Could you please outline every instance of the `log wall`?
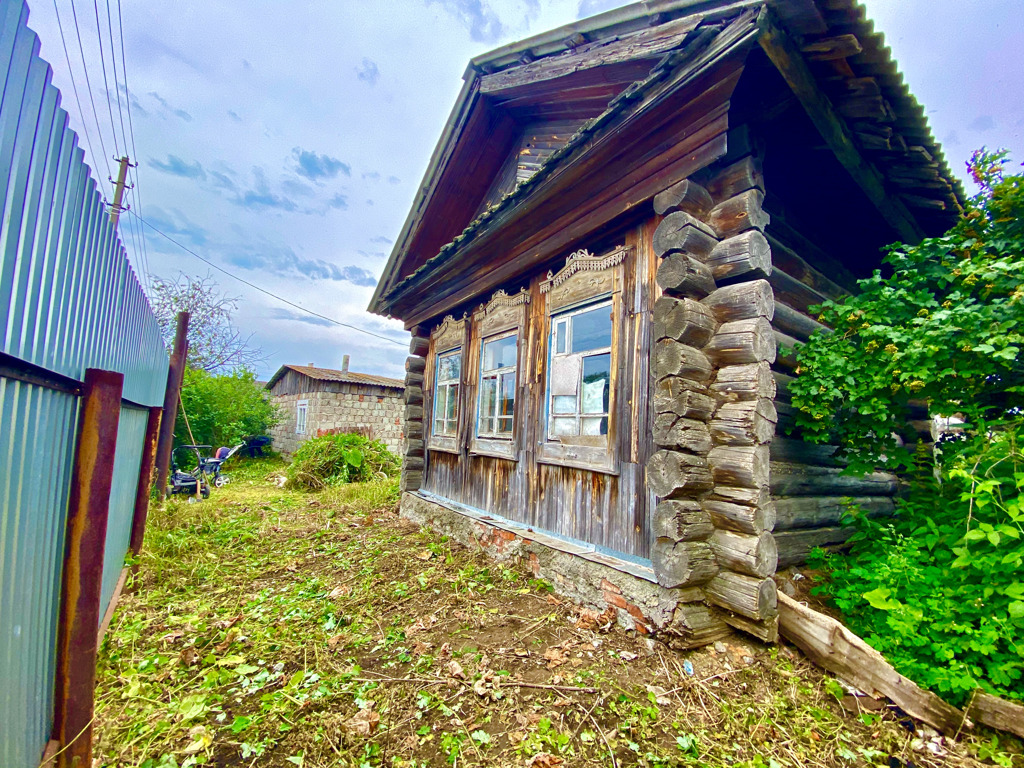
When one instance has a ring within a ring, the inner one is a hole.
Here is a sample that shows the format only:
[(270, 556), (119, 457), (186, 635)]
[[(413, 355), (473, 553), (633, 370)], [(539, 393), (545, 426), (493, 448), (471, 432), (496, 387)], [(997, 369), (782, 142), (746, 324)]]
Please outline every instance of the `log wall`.
[(654, 253), (661, 259), (657, 279), (663, 293), (654, 306), (654, 452), (647, 466), (650, 487), (660, 498), (654, 517), (657, 537), (652, 558), (659, 582), (668, 587), (702, 585), (707, 601), (719, 608), (719, 618), (769, 641), (777, 638), (776, 592), (773, 580), (777, 558), (773, 529), (775, 513), (769, 492), (769, 448), (778, 418), (774, 407), (775, 383), (769, 367), (777, 355), (771, 323), (774, 313), (773, 289), (765, 279), (771, 272), (771, 248), (763, 233), (769, 219), (763, 209), (764, 189), (760, 161), (743, 130), (729, 133), (729, 154), (706, 171), (676, 184), (654, 197), (655, 213), (662, 217), (653, 238)]

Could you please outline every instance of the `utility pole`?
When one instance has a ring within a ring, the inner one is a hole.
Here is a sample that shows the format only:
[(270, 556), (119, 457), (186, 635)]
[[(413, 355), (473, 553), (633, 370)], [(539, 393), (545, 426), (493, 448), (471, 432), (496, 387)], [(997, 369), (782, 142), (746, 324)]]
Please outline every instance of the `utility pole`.
[[(128, 210), (128, 206), (122, 206), (123, 193), (126, 187), (127, 169), (130, 167), (137, 167), (137, 164), (130, 164), (128, 156), (124, 156), (118, 159), (119, 166), (118, 177), (115, 183), (115, 189), (114, 200), (110, 210), (111, 221), (115, 228), (117, 227), (121, 210)], [(135, 185), (130, 185), (126, 188), (131, 189)]]
[(188, 342), (187, 338), (190, 316), (189, 312), (178, 312), (177, 323), (173, 349), (171, 355), (156, 454), (157, 486), (161, 499), (165, 498), (173, 446), (174, 432), (179, 398), (185, 367)]

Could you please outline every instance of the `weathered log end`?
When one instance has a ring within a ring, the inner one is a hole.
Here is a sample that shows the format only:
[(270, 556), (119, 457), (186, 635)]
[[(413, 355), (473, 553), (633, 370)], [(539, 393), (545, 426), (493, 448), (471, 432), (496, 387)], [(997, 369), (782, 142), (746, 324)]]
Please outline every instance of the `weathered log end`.
[(759, 578), (728, 571), (722, 571), (704, 585), (705, 594), (710, 602), (727, 610), (757, 621), (771, 619), (777, 615), (777, 592), (775, 582), (769, 578)]
[(677, 588), (701, 584), (707, 581), (718, 571), (718, 566), (714, 555), (708, 543), (700, 541), (674, 542), (668, 539), (657, 539), (652, 550), (652, 562), (658, 583), (664, 588)]
[(659, 286), (670, 295), (700, 299), (715, 291), (715, 280), (710, 267), (690, 255), (683, 253), (671, 253), (662, 260), (658, 268), (656, 279)]
[(665, 217), (657, 227), (653, 236), (653, 248), (656, 255), (660, 257), (676, 252), (693, 255), (704, 260), (718, 242), (713, 229), (692, 215), (684, 211), (677, 211)]
[(667, 499), (659, 502), (654, 512), (652, 520), (652, 530), (656, 539), (678, 542), (704, 540), (714, 532), (714, 526), (708, 513), (697, 500)]
[(677, 498), (691, 496), (703, 493), (711, 489), (714, 483), (706, 461), (703, 457), (677, 451), (662, 449), (654, 453), (647, 462), (647, 473), (648, 487), (660, 498)]
[(771, 321), (775, 314), (774, 292), (767, 280), (758, 279), (728, 285), (717, 289), (703, 300), (702, 304), (709, 309), (718, 321), (722, 323), (739, 320), (763, 318)]
[(768, 577), (775, 573), (778, 560), (778, 554), (774, 537), (770, 532), (764, 531), (757, 535), (753, 535), (726, 530), (717, 530), (708, 540), (720, 566), (725, 569), (757, 577)]
[(671, 648), (677, 650), (685, 650), (703, 647), (730, 635), (731, 631), (728, 625), (715, 611), (700, 603), (680, 604), (676, 607), (671, 620), (657, 636)]
[(659, 215), (664, 215), (679, 211), (685, 212), (699, 219), (704, 219), (714, 203), (711, 195), (705, 188), (693, 181), (687, 179), (675, 184), (654, 197), (654, 210)]
[(746, 276), (746, 278), (770, 275), (772, 270), (771, 249), (767, 240), (759, 230), (751, 230), (746, 232), (720, 241), (708, 256), (706, 262), (716, 280), (731, 280)]
[(714, 334), (718, 327), (718, 322), (710, 309), (690, 298), (679, 299), (669, 296), (661, 296), (655, 302), (653, 314), (655, 338), (659, 340), (668, 338), (698, 348), (703, 347)]

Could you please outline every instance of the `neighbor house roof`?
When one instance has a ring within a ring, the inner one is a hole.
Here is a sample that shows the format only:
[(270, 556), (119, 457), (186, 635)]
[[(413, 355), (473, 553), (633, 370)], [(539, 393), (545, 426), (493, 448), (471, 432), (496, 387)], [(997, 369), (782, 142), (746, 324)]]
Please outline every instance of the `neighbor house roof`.
[[(849, 137), (875, 177), (917, 235), (943, 232), (959, 215), (965, 196), (930, 131), (923, 110), (904, 83), (887, 46), (857, 0), (648, 0), (605, 13), (501, 48), (472, 60), (464, 76), (465, 84), (432, 157), (420, 189), (370, 304), (370, 311), (388, 314), (399, 294), (424, 280), (503, 219), (502, 214), (537, 194), (545, 179), (572, 165), (602, 131), (616, 125), (616, 115), (639, 101), (688, 55), (689, 49), (702, 44), (699, 26), (735, 18), (744, 11), (765, 13), (768, 8), (811, 65), (810, 73), (828, 93)], [(568, 142), (550, 154), (536, 172), (503, 197), (479, 211), (476, 201), (462, 200), (466, 178), (494, 171), (487, 152), (502, 153), (500, 116), (488, 115), (486, 110), (505, 110), (521, 123), (529, 103), (549, 111), (578, 94), (580, 109), (592, 109), (582, 127)], [(465, 137), (487, 119), (484, 145)], [(558, 83), (577, 77), (573, 93), (558, 90)], [(582, 88), (579, 79), (586, 70), (603, 72), (589, 79)], [(534, 78), (530, 70), (546, 69), (546, 74)], [(475, 145), (467, 156), (459, 145)], [(676, 29), (658, 37), (658, 30)]]
[(283, 365), (271, 378), (266, 385), (267, 390), (271, 388), (290, 370), (316, 380), (376, 386), (399, 389), (406, 389), (403, 380), (368, 374), (309, 366), (297, 365)]

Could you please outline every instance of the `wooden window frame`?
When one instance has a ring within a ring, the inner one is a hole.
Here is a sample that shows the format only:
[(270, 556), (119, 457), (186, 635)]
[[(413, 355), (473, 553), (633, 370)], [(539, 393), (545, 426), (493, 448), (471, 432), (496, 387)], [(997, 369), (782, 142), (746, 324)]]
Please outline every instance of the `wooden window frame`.
[(308, 420), (308, 410), (309, 400), (301, 400), (296, 402), (296, 422), (295, 433), (302, 435), (307, 434)]
[[(525, 288), (511, 296), (502, 290), (497, 291), (488, 302), (477, 310), (472, 316), (472, 352), (475, 365), (472, 372), (473, 378), (474, 419), (469, 442), (469, 454), (505, 459), (514, 461), (518, 459), (522, 413), (522, 393), (520, 389), (522, 377), (524, 331), (526, 316), (526, 306), (530, 300), (530, 293)], [(512, 336), (516, 336), (515, 391), (512, 418), (512, 432), (508, 435), (493, 433), (480, 433), (483, 371), (482, 370), (484, 345), (488, 342)]]
[[(462, 391), (463, 348), (460, 346), (450, 349), (439, 351), (435, 354), (433, 399), (432, 408), (431, 425), (432, 437), (457, 439), (461, 411), (460, 402)], [(455, 413), (453, 419), (443, 418), (442, 422), (452, 422), (452, 432), (443, 431), (437, 432), (437, 406), (441, 389), (445, 388), (445, 399), (447, 403), (447, 393), (453, 385), (457, 387), (455, 399)], [(440, 379), (440, 360), (455, 356), (459, 356), (459, 374), (457, 378), (446, 379), (443, 383)]]
[[(431, 332), (431, 348), (428, 358), (430, 366), (424, 381), (429, 382), (430, 397), (424, 415), (428, 449), (455, 454), (461, 453), (463, 415), (465, 411), (466, 369), (466, 319), (455, 320), (450, 314)], [(457, 352), (461, 355), (459, 382), (459, 391), (456, 407), (455, 430), (453, 434), (434, 434), (434, 413), (436, 409), (438, 361), (441, 357)]]
[[(595, 256), (583, 249), (570, 255), (564, 268), (556, 274), (549, 273), (548, 278), (540, 286), (546, 302), (544, 342), (547, 346), (540, 433), (536, 454), (538, 463), (562, 466), (613, 475), (619, 474), (617, 435), (618, 372), (623, 353), (621, 347), (623, 304), (623, 263), (631, 250), (628, 246), (621, 246), (602, 256)], [(553, 333), (557, 319), (608, 303), (612, 319), (610, 355), (608, 420), (607, 443), (603, 446), (574, 445), (561, 443), (550, 434), (551, 420), (551, 370), (555, 354)]]

